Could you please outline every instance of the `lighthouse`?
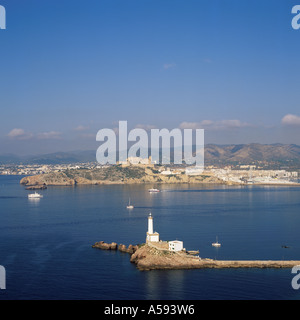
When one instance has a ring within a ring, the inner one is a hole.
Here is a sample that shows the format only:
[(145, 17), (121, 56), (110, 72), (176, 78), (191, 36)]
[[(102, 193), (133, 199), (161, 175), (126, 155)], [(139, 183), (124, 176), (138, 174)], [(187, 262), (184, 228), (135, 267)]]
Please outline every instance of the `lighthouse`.
[(151, 212), (148, 217), (148, 230), (146, 234), (146, 242), (159, 242), (159, 233), (155, 232), (153, 232), (153, 218)]

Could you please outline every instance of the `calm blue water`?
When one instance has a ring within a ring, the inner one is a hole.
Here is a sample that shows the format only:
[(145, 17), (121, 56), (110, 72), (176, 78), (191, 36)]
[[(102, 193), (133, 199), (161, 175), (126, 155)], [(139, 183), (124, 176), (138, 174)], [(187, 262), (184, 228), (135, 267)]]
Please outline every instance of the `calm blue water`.
[[(129, 261), (129, 254), (92, 249), (91, 245), (100, 240), (128, 244), (136, 244), (145, 242), (148, 213), (152, 212), (154, 219), (154, 228), (164, 240), (183, 239), (185, 249), (200, 250), (200, 256), (221, 259), (300, 259), (300, 187), (264, 187), (252, 186), (248, 187), (204, 186), (195, 185), (185, 186), (161, 186), (162, 192), (158, 194), (149, 194), (148, 188), (154, 186), (102, 186), (66, 187), (50, 187), (43, 192), (44, 198), (39, 201), (29, 201), (27, 197), (28, 192), (19, 183), (20, 177), (0, 176), (0, 264), (6, 268), (7, 276), (7, 290), (0, 290), (0, 299), (194, 299), (300, 299), (300, 290), (294, 290), (291, 286), (292, 274), (290, 269), (281, 270), (277, 269), (201, 270), (180, 270), (140, 272)], [(129, 211), (125, 208), (129, 197), (135, 206), (135, 210)], [(217, 235), (222, 247), (218, 249), (210, 244), (215, 241)], [(290, 249), (283, 249), (281, 245), (289, 245)]]

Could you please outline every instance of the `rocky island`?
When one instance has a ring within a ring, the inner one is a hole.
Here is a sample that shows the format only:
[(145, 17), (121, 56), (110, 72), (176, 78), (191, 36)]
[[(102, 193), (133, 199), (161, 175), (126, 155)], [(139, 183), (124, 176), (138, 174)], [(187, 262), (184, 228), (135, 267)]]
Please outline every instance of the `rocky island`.
[(110, 244), (101, 241), (94, 244), (92, 247), (104, 250), (118, 250), (122, 252), (126, 252), (131, 255), (130, 262), (136, 264), (137, 268), (142, 271), (148, 271), (157, 269), (162, 270), (189, 269), (196, 269), (213, 268), (217, 269), (226, 268), (291, 268), (297, 265), (300, 265), (300, 261), (264, 260), (216, 260), (205, 258), (201, 258), (187, 251), (173, 252), (168, 250), (167, 242), (160, 242), (158, 245), (150, 243), (134, 246), (130, 245), (127, 247), (124, 245), (118, 245), (114, 242)]

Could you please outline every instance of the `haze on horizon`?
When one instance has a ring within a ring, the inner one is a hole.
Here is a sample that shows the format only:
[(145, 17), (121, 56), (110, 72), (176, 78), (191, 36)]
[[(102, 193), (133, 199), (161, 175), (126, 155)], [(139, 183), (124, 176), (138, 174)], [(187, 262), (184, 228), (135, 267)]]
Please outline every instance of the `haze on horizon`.
[(7, 30), (0, 30), (1, 61), (0, 94), (1, 125), (0, 130), (0, 154), (12, 153), (20, 155), (49, 153), (59, 151), (86, 150), (96, 150), (99, 145), (96, 141), (96, 131), (105, 128), (117, 129), (119, 120), (126, 120), (131, 128), (205, 129), (205, 142), (217, 144), (280, 143), (300, 145), (300, 80), (297, 72), (300, 68), (300, 31), (293, 30), (291, 26), (293, 1), (225, 0), (155, 0), (149, 1), (129, 0), (93, 0), (86, 3), (76, 0), (55, 1), (45, 0), (16, 1), (0, 0), (7, 13)]

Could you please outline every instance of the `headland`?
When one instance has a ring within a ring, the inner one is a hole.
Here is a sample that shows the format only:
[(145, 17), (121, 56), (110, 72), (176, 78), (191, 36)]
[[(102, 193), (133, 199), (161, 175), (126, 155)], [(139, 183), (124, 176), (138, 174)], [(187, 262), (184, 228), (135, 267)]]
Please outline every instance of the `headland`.
[(172, 174), (167, 174), (160, 168), (155, 168), (154, 166), (134, 165), (127, 166), (121, 165), (113, 165), (115, 166), (110, 166), (91, 169), (74, 169), (57, 172), (53, 172), (25, 177), (21, 179), (20, 184), (27, 186), (43, 185), (48, 186), (64, 186), (87, 185), (124, 184), (144, 184), (148, 183), (157, 184), (179, 184), (184, 183), (189, 184), (196, 183), (214, 183), (212, 184), (224, 183), (216, 175), (203, 173), (204, 174), (192, 175), (185, 174), (185, 172), (179, 169), (172, 171)]
[(290, 172), (283, 170), (252, 170), (251, 168), (240, 170), (206, 168), (203, 172), (187, 168), (166, 167), (162, 166), (146, 164), (118, 164), (120, 165), (100, 166), (86, 168), (86, 167), (59, 169), (55, 171), (27, 176), (21, 179), (20, 183), (26, 187), (37, 186), (64, 186), (87, 185), (130, 184), (212, 184), (235, 185), (247, 185), (251, 184), (264, 185), (273, 185), (300, 186), (298, 182), (298, 172)]

